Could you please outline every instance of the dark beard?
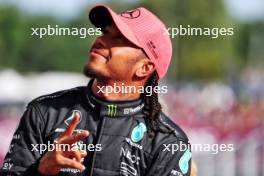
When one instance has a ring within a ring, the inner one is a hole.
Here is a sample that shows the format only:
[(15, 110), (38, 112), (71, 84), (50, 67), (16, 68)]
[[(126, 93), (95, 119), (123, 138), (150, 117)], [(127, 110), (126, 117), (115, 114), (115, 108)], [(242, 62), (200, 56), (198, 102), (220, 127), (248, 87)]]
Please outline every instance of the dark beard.
[(98, 80), (106, 80), (109, 78), (107, 77), (100, 72), (91, 68), (86, 65), (87, 66), (84, 66), (83, 70), (83, 74), (89, 78), (96, 78)]

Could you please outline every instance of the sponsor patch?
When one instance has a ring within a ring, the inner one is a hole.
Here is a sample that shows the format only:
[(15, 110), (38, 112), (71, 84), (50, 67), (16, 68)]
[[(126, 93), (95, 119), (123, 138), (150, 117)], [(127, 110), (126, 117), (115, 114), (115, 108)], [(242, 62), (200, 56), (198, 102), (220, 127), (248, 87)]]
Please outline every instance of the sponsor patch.
[(82, 119), (82, 115), (80, 111), (78, 110), (73, 110), (73, 113), (72, 111), (71, 116), (64, 121), (67, 126), (69, 126), (69, 125), (73, 119), (74, 118), (74, 114), (77, 113), (78, 113), (80, 117), (79, 120), (78, 125), (80, 123)]
[(112, 117), (116, 115), (117, 109), (117, 105), (109, 104), (111, 105), (107, 105), (108, 112), (108, 116), (111, 116)]
[(182, 173), (185, 174), (188, 172), (189, 168), (189, 160), (191, 159), (191, 155), (192, 155), (189, 149), (187, 149), (180, 159), (179, 162), (179, 167)]
[(131, 140), (134, 142), (138, 142), (143, 138), (144, 134), (145, 133), (147, 129), (146, 130), (146, 125), (144, 123), (140, 122), (132, 131), (131, 136)]
[(171, 176), (183, 176), (182, 173), (178, 172), (180, 171), (172, 170), (171, 172)]

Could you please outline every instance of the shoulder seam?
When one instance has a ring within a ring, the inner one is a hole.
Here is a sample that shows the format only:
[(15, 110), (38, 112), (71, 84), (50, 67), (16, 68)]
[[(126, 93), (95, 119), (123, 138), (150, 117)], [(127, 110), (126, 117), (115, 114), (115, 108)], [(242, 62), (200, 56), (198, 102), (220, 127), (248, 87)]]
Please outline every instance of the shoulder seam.
[[(45, 124), (44, 116), (40, 109), (36, 104), (32, 104), (32, 105), (38, 112), (40, 116), (42, 123), (42, 125), (46, 125)], [(43, 129), (42, 128), (42, 130), (43, 130)]]
[(38, 102), (42, 100), (49, 99), (49, 98), (51, 99), (59, 97), (71, 91), (75, 91), (81, 88), (82, 87), (75, 87), (75, 88), (64, 90), (55, 92), (50, 94), (44, 95), (39, 97), (34, 100), (32, 100)]
[(159, 119), (161, 123), (172, 131), (174, 132), (174, 133), (176, 137), (176, 131), (171, 125), (164, 121), (161, 115), (159, 115)]
[[(44, 117), (42, 113), (41, 112), (40, 108), (38, 107), (36, 103), (31, 102), (31, 103), (28, 104), (28, 106), (32, 106), (38, 113), (40, 117), (41, 121), (42, 124), (40, 125), (45, 125)], [(43, 130), (42, 128), (41, 131)]]
[[(186, 143), (186, 139), (181, 137), (177, 135), (178, 133), (176, 129), (164, 120), (161, 114), (160, 113), (159, 118), (160, 122), (166, 127), (173, 132), (173, 135), (180, 141), (185, 141)], [(187, 140), (188, 142), (188, 139)]]

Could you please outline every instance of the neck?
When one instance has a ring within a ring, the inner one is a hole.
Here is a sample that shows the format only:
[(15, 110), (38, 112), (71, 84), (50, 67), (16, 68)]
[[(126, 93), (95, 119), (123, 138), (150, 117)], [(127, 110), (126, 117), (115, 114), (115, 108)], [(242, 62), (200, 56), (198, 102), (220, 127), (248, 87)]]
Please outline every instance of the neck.
[(112, 80), (106, 81), (102, 81), (95, 79), (92, 85), (92, 90), (93, 94), (105, 100), (114, 101), (126, 101), (139, 99), (141, 91), (138, 89), (142, 89), (143, 86), (144, 88), (144, 84), (140, 82), (135, 81), (131, 82), (119, 81)]

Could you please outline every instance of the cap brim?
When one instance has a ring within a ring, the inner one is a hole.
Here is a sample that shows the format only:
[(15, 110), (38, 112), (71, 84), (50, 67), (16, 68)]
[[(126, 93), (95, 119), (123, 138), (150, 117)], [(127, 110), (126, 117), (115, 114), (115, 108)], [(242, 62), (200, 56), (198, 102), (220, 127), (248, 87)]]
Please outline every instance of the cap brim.
[(121, 18), (121, 17), (108, 7), (104, 5), (97, 5), (90, 10), (89, 14), (89, 18), (92, 24), (96, 27), (104, 29), (105, 27), (113, 22), (115, 22), (114, 23), (122, 34), (131, 42), (138, 47), (142, 48), (138, 41), (137, 37), (136, 37), (131, 29)]

